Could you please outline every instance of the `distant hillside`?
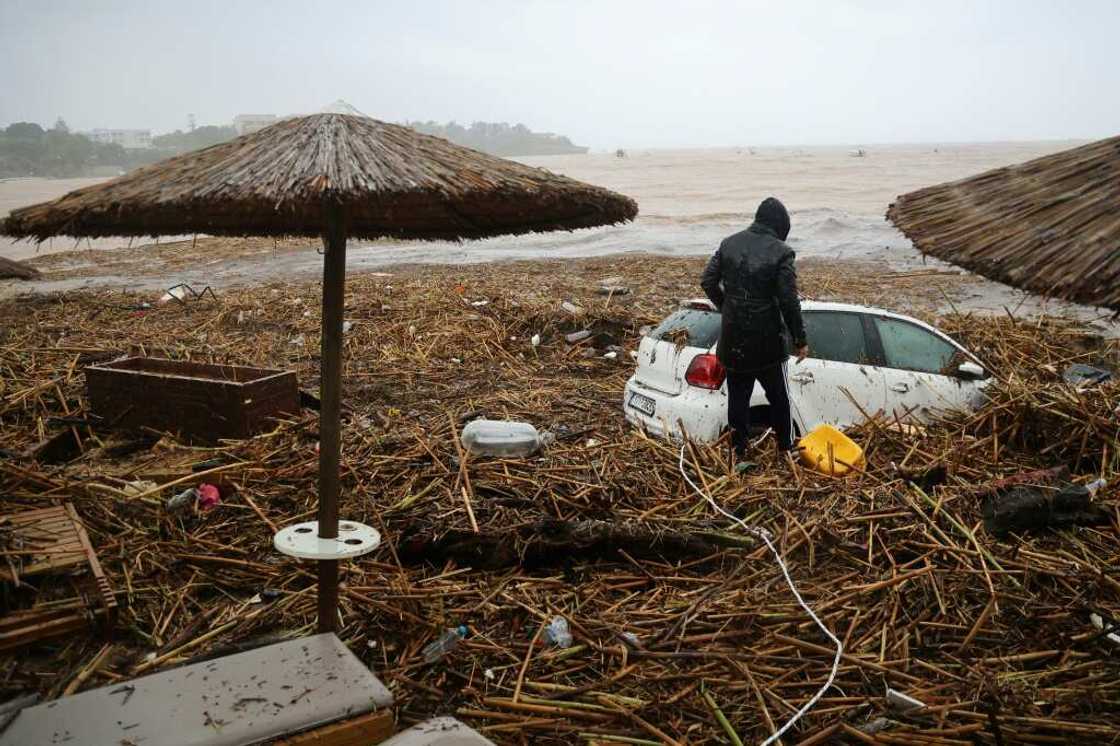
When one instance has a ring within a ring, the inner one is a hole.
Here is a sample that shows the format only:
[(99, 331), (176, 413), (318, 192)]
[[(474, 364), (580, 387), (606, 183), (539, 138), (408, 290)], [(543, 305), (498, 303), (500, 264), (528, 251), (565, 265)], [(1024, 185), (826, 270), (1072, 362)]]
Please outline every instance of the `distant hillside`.
[(187, 132), (179, 130), (167, 134), (154, 136), (151, 141), (154, 147), (172, 151), (177, 154), (207, 147), (233, 139), (236, 135), (235, 129), (231, 126), (216, 126), (206, 125)]
[[(453, 122), (447, 124), (413, 121), (405, 124), (420, 132), (444, 138), (461, 145), (499, 156), (516, 156), (587, 153), (588, 148), (574, 145), (569, 138), (549, 133), (535, 133), (523, 124), (476, 122), (468, 128)], [(153, 137), (153, 145), (159, 148), (181, 152), (209, 146), (235, 137), (237, 133), (230, 127), (205, 126), (186, 133), (179, 131), (170, 134)], [(344, 102), (336, 102), (333, 107), (341, 105), (350, 106)]]
[(18, 122), (0, 129), (0, 178), (32, 176), (55, 177), (110, 176), (181, 153), (215, 144), (232, 138), (236, 134), (231, 127), (204, 126), (185, 133), (180, 131), (152, 138), (153, 148), (127, 149), (117, 144), (95, 142), (84, 134), (72, 132), (60, 118), (50, 130), (36, 123)]
[[(237, 134), (230, 126), (202, 126), (188, 132), (178, 131), (152, 137), (152, 148), (126, 150), (119, 145), (94, 142), (84, 135), (71, 132), (61, 118), (52, 129), (47, 129), (35, 123), (19, 122), (0, 129), (0, 178), (29, 176), (66, 177), (94, 175), (112, 175), (171, 156), (231, 140)], [(405, 123), (417, 131), (447, 139), (455, 143), (499, 156), (520, 156), (587, 153), (588, 148), (575, 145), (566, 137), (549, 133), (535, 133), (523, 124), (476, 122), (466, 128), (454, 122), (443, 124), (429, 121)]]
[(158, 156), (152, 151), (127, 151), (119, 145), (98, 143), (81, 134), (71, 132), (63, 120), (59, 119), (51, 129), (46, 129), (37, 123), (17, 122), (0, 129), (0, 178), (33, 176), (62, 177), (86, 176), (98, 173), (102, 175), (111, 174), (151, 162)]
[(511, 125), (504, 123), (475, 122), (468, 128), (452, 122), (445, 125), (430, 121), (426, 122), (413, 121), (405, 124), (417, 131), (447, 139), (454, 143), (499, 156), (519, 156), (587, 153), (588, 148), (574, 145), (568, 137), (547, 133), (535, 133), (523, 124)]

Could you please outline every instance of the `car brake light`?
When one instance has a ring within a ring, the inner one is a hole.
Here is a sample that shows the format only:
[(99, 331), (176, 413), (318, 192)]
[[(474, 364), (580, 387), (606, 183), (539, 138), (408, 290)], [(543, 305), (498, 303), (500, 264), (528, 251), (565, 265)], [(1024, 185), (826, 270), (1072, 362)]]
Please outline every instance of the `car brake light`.
[(726, 375), (725, 369), (716, 356), (712, 354), (702, 354), (695, 357), (690, 364), (685, 376), (686, 382), (690, 385), (701, 388), (716, 390), (722, 386)]

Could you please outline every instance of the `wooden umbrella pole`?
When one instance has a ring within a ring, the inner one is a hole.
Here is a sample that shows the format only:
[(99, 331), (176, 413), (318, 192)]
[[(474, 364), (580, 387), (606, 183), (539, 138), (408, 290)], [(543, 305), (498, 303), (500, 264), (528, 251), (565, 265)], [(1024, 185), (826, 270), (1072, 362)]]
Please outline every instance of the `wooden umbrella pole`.
[[(341, 438), (341, 390), (346, 239), (344, 214), (341, 206), (330, 204), (324, 206), (325, 223), (321, 359), (319, 485), (318, 525), (320, 538), (337, 539)], [(320, 632), (336, 631), (338, 612), (338, 560), (322, 560), (318, 568), (318, 628)]]

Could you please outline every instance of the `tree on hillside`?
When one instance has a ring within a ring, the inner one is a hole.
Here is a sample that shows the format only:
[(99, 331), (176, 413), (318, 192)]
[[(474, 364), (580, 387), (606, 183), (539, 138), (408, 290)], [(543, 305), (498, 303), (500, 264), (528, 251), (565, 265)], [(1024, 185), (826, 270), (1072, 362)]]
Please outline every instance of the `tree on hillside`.
[(40, 140), (44, 134), (43, 128), (39, 124), (28, 122), (17, 122), (10, 125), (4, 130), (4, 134), (7, 138), (23, 140)]
[(453, 121), (444, 125), (431, 121), (405, 123), (410, 127), (422, 133), (444, 138), (452, 142), (496, 155), (507, 156), (518, 156), (544, 154), (585, 153), (588, 149), (573, 145), (567, 137), (534, 132), (521, 122), (513, 126), (505, 122), (474, 122), (468, 127), (464, 127)]
[(179, 130), (171, 133), (154, 137), (152, 141), (155, 147), (170, 149), (178, 153), (204, 148), (230, 140), (237, 136), (234, 127), (206, 125), (187, 132)]

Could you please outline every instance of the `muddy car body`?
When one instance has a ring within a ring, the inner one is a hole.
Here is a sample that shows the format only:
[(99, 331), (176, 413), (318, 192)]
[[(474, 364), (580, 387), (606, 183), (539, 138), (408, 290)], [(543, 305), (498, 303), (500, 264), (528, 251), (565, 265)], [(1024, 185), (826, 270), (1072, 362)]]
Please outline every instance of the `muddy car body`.
[[(878, 308), (838, 303), (803, 301), (802, 305), (811, 356), (799, 363), (791, 357), (787, 365), (788, 383), (795, 428), (801, 435), (822, 422), (839, 427), (854, 425), (879, 412), (905, 420), (924, 422), (940, 412), (977, 407), (990, 377), (973, 354), (944, 333), (916, 319)], [(654, 434), (667, 437), (680, 436), (682, 429), (692, 438), (707, 441), (717, 439), (726, 427), (727, 396), (725, 374), (715, 355), (721, 316), (706, 299), (687, 302), (641, 340), (636, 371), (626, 384), (623, 407), (628, 420)], [(751, 398), (752, 422), (764, 426), (769, 420), (768, 404), (761, 388), (757, 384)]]

